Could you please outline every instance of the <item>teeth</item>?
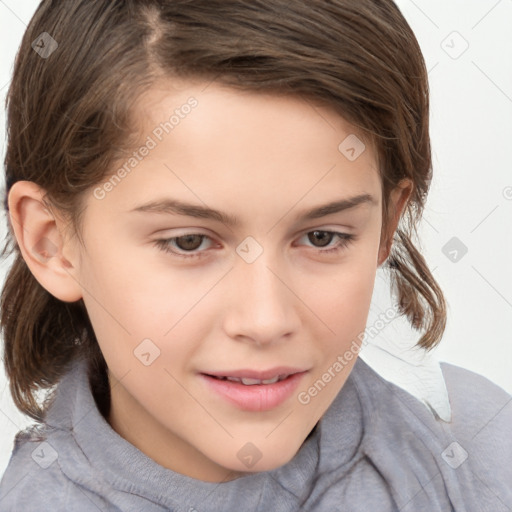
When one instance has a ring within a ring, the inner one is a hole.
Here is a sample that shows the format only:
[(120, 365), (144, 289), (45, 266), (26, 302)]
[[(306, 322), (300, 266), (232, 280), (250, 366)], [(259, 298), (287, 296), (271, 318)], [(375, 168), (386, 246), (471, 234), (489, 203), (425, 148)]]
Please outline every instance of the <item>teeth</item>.
[(241, 380), (242, 384), (247, 385), (255, 385), (264, 383), (266, 382), (258, 379), (246, 378), (241, 378)]
[(263, 380), (262, 383), (265, 384), (271, 384), (275, 383), (279, 380), (279, 376), (277, 376), (271, 379)]
[(280, 375), (270, 379), (263, 380), (248, 378), (225, 377), (226, 380), (234, 382), (238, 382), (247, 385), (252, 385), (271, 384), (275, 383), (287, 377), (287, 375)]

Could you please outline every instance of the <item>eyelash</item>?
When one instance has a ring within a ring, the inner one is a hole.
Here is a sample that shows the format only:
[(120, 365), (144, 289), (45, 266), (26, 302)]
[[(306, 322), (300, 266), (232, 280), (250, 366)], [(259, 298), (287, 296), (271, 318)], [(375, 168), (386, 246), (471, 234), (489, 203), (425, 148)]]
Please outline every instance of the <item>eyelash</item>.
[[(201, 243), (206, 238), (210, 238), (206, 235), (198, 233), (188, 233), (177, 237), (155, 240), (155, 245), (161, 250), (167, 253), (170, 253), (182, 258), (193, 258), (202, 257), (203, 252), (183, 253), (176, 251), (170, 248), (170, 242), (176, 241), (177, 239), (193, 235), (203, 237)], [(313, 230), (304, 234), (303, 236), (315, 232), (331, 234), (339, 238), (339, 242), (332, 248), (325, 250), (319, 248), (318, 252), (321, 254), (330, 254), (337, 253), (347, 248), (355, 239), (355, 235), (325, 230)]]

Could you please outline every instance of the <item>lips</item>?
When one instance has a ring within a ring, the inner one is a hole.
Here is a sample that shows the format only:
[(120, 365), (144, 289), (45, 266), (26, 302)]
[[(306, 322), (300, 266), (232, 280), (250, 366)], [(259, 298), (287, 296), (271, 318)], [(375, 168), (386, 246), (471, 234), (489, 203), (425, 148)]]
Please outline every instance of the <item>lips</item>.
[(218, 371), (205, 373), (206, 375), (226, 380), (236, 379), (239, 381), (243, 379), (247, 380), (253, 380), (265, 383), (272, 383), (262, 381), (273, 381), (282, 380), (287, 377), (296, 373), (301, 373), (305, 371), (305, 369), (282, 366), (260, 371), (250, 369), (246, 369), (222, 371)]
[(308, 370), (286, 367), (280, 367), (265, 371), (245, 370), (227, 371), (204, 373), (200, 375), (207, 388), (231, 404), (242, 410), (256, 412), (267, 411), (276, 408), (290, 399), (302, 379), (306, 374)]
[(285, 379), (290, 375), (286, 374), (282, 374), (269, 379), (260, 379), (231, 377), (232, 376), (226, 377), (213, 377), (222, 380), (227, 380), (233, 382), (237, 382), (241, 383), (245, 385), (265, 385), (272, 384)]

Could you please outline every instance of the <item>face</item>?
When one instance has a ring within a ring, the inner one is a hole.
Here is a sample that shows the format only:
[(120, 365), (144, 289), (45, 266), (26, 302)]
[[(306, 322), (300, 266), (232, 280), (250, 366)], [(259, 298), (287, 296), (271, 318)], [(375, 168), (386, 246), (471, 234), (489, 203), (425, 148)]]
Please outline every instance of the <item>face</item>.
[(381, 262), (382, 192), (374, 155), (368, 146), (361, 154), (359, 145), (352, 152), (338, 146), (356, 131), (332, 110), (298, 98), (236, 91), (216, 84), (173, 82), (156, 86), (136, 104), (143, 137), (134, 154), (115, 165), (105, 181), (95, 187), (87, 198), (83, 229), (84, 246), (69, 252), (72, 268), (108, 367), (113, 397), (108, 422), (121, 435), (161, 465), (204, 481), (227, 481), (245, 473), (274, 469), (290, 461), (342, 387), (356, 360), (359, 336), (365, 328), (377, 268)]

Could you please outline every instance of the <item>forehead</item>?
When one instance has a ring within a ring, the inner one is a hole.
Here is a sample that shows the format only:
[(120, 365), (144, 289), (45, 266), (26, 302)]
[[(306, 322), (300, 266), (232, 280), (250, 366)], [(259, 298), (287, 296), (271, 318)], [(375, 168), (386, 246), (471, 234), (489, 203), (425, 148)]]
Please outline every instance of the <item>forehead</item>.
[[(340, 112), (336, 111), (334, 106), (322, 99), (309, 97), (302, 94), (263, 90), (239, 89), (214, 81), (209, 82), (198, 79), (167, 78), (161, 79), (139, 97), (132, 108), (132, 112), (135, 128), (142, 128), (141, 133), (145, 135), (156, 127), (163, 121), (169, 120), (176, 111), (178, 117), (173, 122), (182, 120), (189, 115), (180, 111), (186, 104), (192, 98), (197, 101), (199, 108), (193, 108), (193, 116), (206, 132), (213, 128), (210, 122), (222, 120), (234, 123), (240, 121), (237, 126), (241, 130), (245, 125), (260, 135), (264, 132), (272, 133), (272, 128), (277, 126), (292, 128), (295, 132), (304, 124), (304, 132), (309, 130), (310, 140), (315, 141), (315, 128), (319, 128), (322, 133), (328, 128), (339, 135), (353, 134), (370, 149), (373, 157), (374, 150), (373, 142), (367, 134), (347, 121)], [(211, 130), (210, 135), (216, 135), (219, 131)]]
[[(213, 83), (168, 80), (157, 84), (138, 99), (133, 112), (140, 135), (138, 148), (151, 147), (144, 158), (136, 161), (134, 168), (109, 197), (122, 196), (124, 206), (133, 208), (136, 199), (156, 199), (168, 189), (174, 197), (185, 196), (187, 200), (201, 201), (220, 209), (219, 201), (231, 204), (235, 209), (241, 205), (256, 214), (258, 207), (255, 197), (290, 206), (294, 201), (304, 206), (370, 193), (378, 198), (380, 182), (373, 150), (344, 118), (324, 104), (296, 96), (239, 90)], [(124, 164), (130, 160), (128, 154)]]

